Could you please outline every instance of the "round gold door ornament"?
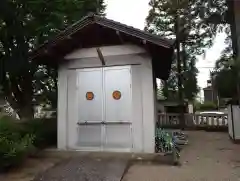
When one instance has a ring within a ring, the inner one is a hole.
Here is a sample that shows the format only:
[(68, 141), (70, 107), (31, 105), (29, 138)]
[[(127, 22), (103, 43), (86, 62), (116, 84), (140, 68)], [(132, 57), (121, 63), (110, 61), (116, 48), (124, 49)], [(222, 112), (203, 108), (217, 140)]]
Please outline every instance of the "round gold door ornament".
[(115, 100), (119, 100), (121, 97), (121, 92), (119, 91), (114, 91), (112, 94), (112, 95)]
[(93, 100), (94, 99), (94, 95), (93, 92), (87, 92), (86, 95), (86, 99), (89, 100)]

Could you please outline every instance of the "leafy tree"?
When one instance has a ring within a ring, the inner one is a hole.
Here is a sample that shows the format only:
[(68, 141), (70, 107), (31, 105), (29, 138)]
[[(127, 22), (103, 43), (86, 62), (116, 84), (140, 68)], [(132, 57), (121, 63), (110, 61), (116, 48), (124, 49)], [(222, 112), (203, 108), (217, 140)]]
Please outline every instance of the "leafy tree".
[[(219, 94), (220, 98), (237, 98), (238, 96), (240, 82), (239, 81), (240, 70), (239, 59), (236, 59), (236, 50), (234, 49), (238, 48), (233, 46), (233, 45), (237, 39), (235, 29), (235, 23), (233, 13), (233, 1), (227, 1), (228, 9), (225, 13), (225, 18), (227, 23), (228, 23), (225, 29), (225, 33), (227, 34), (227, 37), (225, 41), (226, 47), (222, 52), (222, 54), (220, 58), (216, 61), (215, 68), (215, 87), (217, 90)], [(220, 21), (216, 21), (217, 24)]]
[[(212, 40), (215, 35), (217, 31), (221, 31), (223, 27), (219, 25), (226, 23), (223, 17), (222, 19), (222, 14), (226, 13), (226, 4), (224, 0), (217, 0), (212, 2), (208, 0), (195, 0), (191, 1), (187, 0), (151, 0), (149, 4), (151, 8), (148, 16), (146, 20), (147, 22), (145, 30), (171, 39), (176, 37), (177, 33), (179, 33), (178, 35), (180, 43), (181, 52), (180, 53), (182, 62), (183, 72), (181, 72), (183, 80), (184, 96), (189, 100), (193, 100), (197, 93), (198, 93), (197, 78), (196, 78), (198, 71), (195, 65), (196, 59), (196, 55), (204, 54), (204, 48), (212, 45)], [(172, 73), (171, 71), (170, 78), (163, 84), (165, 85), (164, 89), (168, 89), (168, 87), (175, 89), (177, 89), (176, 82), (177, 82), (176, 59), (173, 65)], [(176, 27), (177, 23), (180, 30), (177, 32)]]
[(7, 100), (18, 113), (21, 118), (29, 117), (33, 117), (33, 105), (42, 95), (49, 100), (51, 96), (46, 96), (56, 92), (56, 80), (57, 74), (55, 70), (44, 66), (40, 67), (33, 62), (29, 61), (28, 56), (32, 50), (71, 24), (84, 16), (89, 12), (96, 12), (103, 14), (105, 8), (103, 0), (20, 0), (0, 0), (0, 55), (1, 75), (1, 79), (4, 90), (4, 93), (7, 98)]

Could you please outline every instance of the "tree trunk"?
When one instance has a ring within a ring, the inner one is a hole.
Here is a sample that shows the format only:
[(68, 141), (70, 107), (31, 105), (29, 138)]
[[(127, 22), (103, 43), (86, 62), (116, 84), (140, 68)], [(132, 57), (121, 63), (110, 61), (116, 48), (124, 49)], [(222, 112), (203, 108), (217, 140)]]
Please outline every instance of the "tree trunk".
[(33, 95), (32, 78), (32, 77), (31, 73), (27, 72), (26, 73), (22, 82), (21, 83), (22, 91), (22, 95), (21, 99), (20, 99), (23, 104), (24, 105), (19, 105), (19, 113), (20, 119), (32, 119), (34, 116), (33, 103), (32, 105)]
[(4, 83), (4, 93), (7, 98), (7, 100), (10, 105), (18, 115), (21, 119), (30, 119), (34, 117), (34, 113), (32, 101), (33, 97), (32, 82), (32, 78), (31, 73), (27, 72), (27, 74), (25, 71), (25, 75), (21, 74), (22, 81), (17, 81), (17, 79), (21, 76), (11, 76), (10, 74), (9, 78), (5, 78)]
[(184, 111), (185, 111), (184, 108), (183, 94), (182, 83), (182, 68), (181, 64), (180, 49), (180, 45), (179, 28), (179, 20), (178, 16), (176, 16), (175, 23), (176, 40), (177, 57), (177, 63), (178, 79), (178, 94), (180, 106), (180, 125), (182, 130), (184, 130), (185, 126)]
[(182, 55), (183, 67), (183, 71), (186, 72), (187, 70), (187, 63), (186, 56), (186, 52), (185, 45), (186, 47), (184, 40), (182, 43), (182, 53), (183, 57)]
[(21, 106), (18, 112), (18, 114), (21, 120), (32, 119), (34, 118), (34, 111), (32, 105), (24, 105), (26, 106)]

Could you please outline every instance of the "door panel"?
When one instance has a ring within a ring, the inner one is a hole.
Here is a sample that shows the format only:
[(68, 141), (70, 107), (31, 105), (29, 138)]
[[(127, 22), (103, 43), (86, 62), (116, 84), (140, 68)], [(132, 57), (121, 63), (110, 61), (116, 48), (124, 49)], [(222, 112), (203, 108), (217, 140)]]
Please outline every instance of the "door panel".
[[(122, 149), (127, 150), (132, 148), (131, 107), (131, 82), (130, 67), (107, 67), (103, 68), (99, 68), (78, 70), (78, 93), (76, 98), (78, 101), (78, 124), (76, 125), (77, 129), (77, 147), (81, 149), (88, 148), (96, 148), (100, 150)], [(112, 96), (114, 91), (119, 91), (121, 94), (120, 99), (116, 99)], [(91, 92), (95, 95), (92, 100), (88, 100), (86, 96), (86, 92)]]
[(109, 148), (130, 148), (132, 147), (131, 132), (131, 124), (126, 123), (128, 124), (110, 124), (105, 126), (106, 141), (104, 147)]
[[(78, 74), (78, 102), (79, 100), (78, 114), (79, 122), (102, 122), (103, 120), (103, 103), (102, 74), (102, 70), (103, 69), (100, 68), (96, 69), (92, 69), (80, 70)], [(92, 93), (94, 97), (93, 98), (92, 100), (88, 100), (87, 95), (87, 93)]]
[[(131, 106), (131, 92), (130, 69), (128, 68), (120, 67), (118, 68), (105, 68), (104, 71), (104, 82), (105, 102), (105, 115), (106, 122), (129, 122), (130, 120)], [(122, 94), (121, 95), (120, 99), (114, 99), (113, 96), (114, 91), (118, 91)]]
[(102, 143), (101, 134), (102, 136), (102, 128), (101, 124), (96, 124), (91, 125), (78, 125), (78, 146), (85, 147), (101, 147)]

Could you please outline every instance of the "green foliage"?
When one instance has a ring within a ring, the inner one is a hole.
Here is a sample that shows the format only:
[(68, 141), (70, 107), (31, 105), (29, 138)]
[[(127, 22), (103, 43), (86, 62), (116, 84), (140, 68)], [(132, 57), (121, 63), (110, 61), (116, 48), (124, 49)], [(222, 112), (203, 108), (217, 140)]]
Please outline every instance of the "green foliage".
[(23, 123), (22, 124), (23, 128), (21, 132), (22, 135), (30, 134), (35, 135), (35, 138), (33, 143), (35, 147), (42, 149), (43, 148), (51, 146), (56, 146), (57, 142), (57, 122), (56, 118), (53, 118), (49, 119), (38, 119), (28, 120)]
[[(40, 67), (33, 62), (29, 61), (28, 56), (33, 49), (39, 46), (43, 43), (57, 34), (63, 29), (87, 15), (87, 13), (92, 12), (103, 15), (105, 7), (103, 0), (50, 0), (1, 0), (0, 4), (0, 81), (4, 88), (4, 93), (12, 107), (16, 110), (21, 118), (26, 118), (33, 117), (33, 106), (45, 102), (49, 103), (49, 102), (54, 101), (51, 106), (56, 106), (56, 101), (57, 87), (56, 88), (57, 75), (56, 68)], [(44, 75), (44, 77), (38, 75), (40, 74)]]
[(231, 98), (236, 99), (238, 96), (238, 87), (240, 84), (240, 60), (238, 59), (233, 59), (231, 55), (225, 56), (224, 55), (217, 61), (216, 65), (215, 78), (215, 87), (219, 94), (220, 98)]
[(19, 166), (30, 153), (33, 148), (32, 142), (34, 138), (31, 136), (27, 135), (22, 138), (20, 138), (16, 140), (12, 140), (6, 137), (0, 136), (0, 171), (3, 171), (10, 168), (14, 166)]
[(0, 119), (0, 171), (3, 171), (10, 168), (14, 166), (19, 166), (22, 162), (32, 151), (34, 147), (33, 144), (34, 139), (34, 135), (28, 134), (22, 135), (20, 134), (21, 130), (21, 126), (16, 123), (10, 118), (6, 116), (5, 116)]
[(209, 102), (199, 103), (199, 102), (195, 104), (196, 110), (206, 111), (209, 110), (216, 110), (217, 109), (217, 105), (213, 102)]
[(188, 100), (193, 101), (199, 91), (199, 87), (197, 85), (197, 69), (196, 71), (192, 71), (190, 67), (189, 70), (188, 70), (184, 72), (184, 77), (183, 75), (184, 79), (183, 84), (184, 90), (183, 88), (184, 92), (184, 98), (186, 98)]
[(56, 145), (57, 137), (57, 123), (56, 119), (37, 119), (29, 120), (22, 122), (15, 120), (10, 117), (6, 116), (2, 116), (0, 119), (0, 171), (4, 171), (15, 166), (19, 166), (23, 162), (26, 157), (35, 153), (36, 149), (43, 149), (43, 148)]
[(174, 139), (173, 133), (170, 133), (160, 128), (156, 128), (155, 133), (155, 152), (158, 153), (172, 154), (173, 158), (174, 164), (178, 163), (180, 157), (180, 153), (179, 144), (178, 146), (175, 140), (176, 136)]
[(238, 77), (234, 74), (233, 70), (229, 69), (224, 69), (218, 72), (215, 81), (216, 79), (216, 85), (215, 85), (217, 89), (220, 96), (220, 97), (225, 98), (236, 98), (237, 96), (237, 84), (239, 84), (240, 82), (236, 77)]

